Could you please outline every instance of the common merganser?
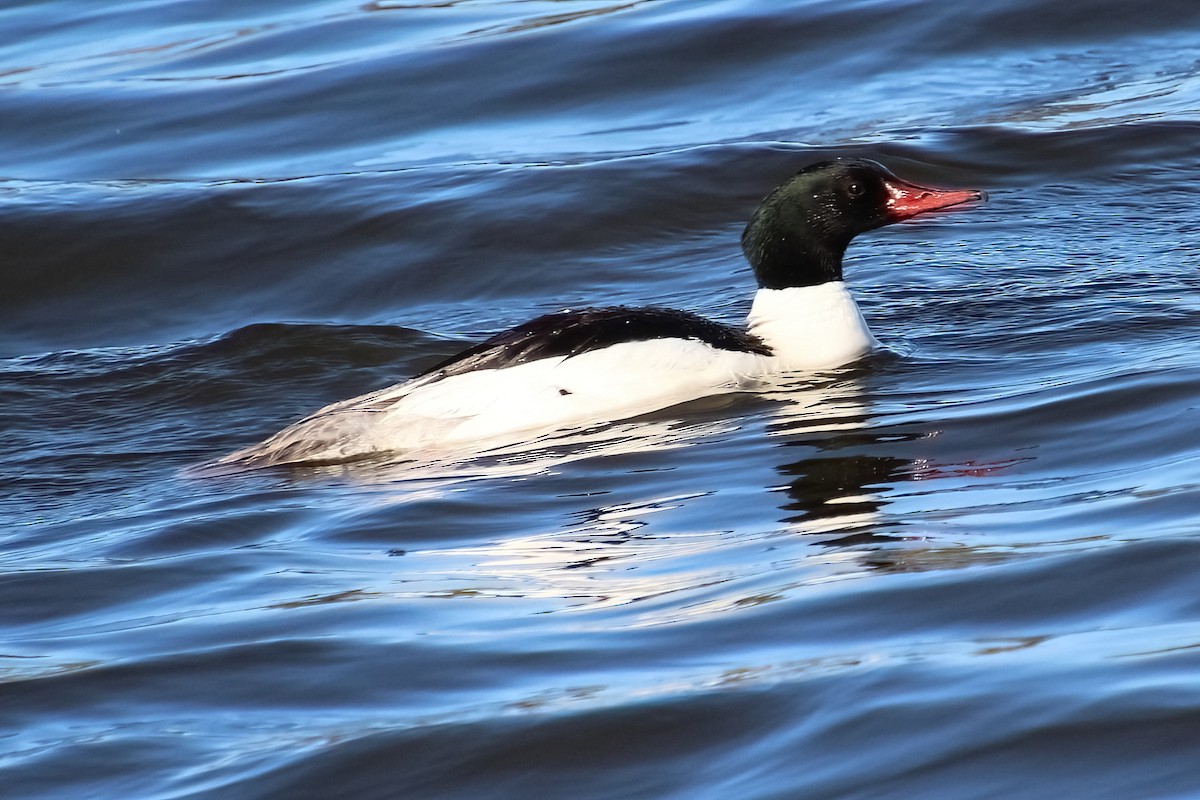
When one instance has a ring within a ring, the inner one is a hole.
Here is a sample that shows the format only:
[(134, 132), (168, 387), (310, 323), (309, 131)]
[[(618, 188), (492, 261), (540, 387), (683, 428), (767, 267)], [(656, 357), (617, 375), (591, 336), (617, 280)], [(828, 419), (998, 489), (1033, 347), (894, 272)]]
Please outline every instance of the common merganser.
[(858, 234), (926, 212), (984, 199), (982, 191), (927, 188), (902, 180), (880, 164), (866, 159), (841, 159), (809, 165), (769, 194), (761, 203), (741, 236), (742, 249), (759, 283), (745, 330), (674, 309), (613, 307), (567, 310), (541, 316), (473, 346), (403, 383), (327, 406), (256, 445), (223, 457), (215, 465), (252, 468), (272, 465), (334, 463), (383, 452), (414, 457), (513, 442), (543, 432), (623, 419), (712, 394), (750, 388), (768, 376), (792, 370), (822, 370), (850, 363), (878, 346), (842, 278), (842, 259), (849, 242)]

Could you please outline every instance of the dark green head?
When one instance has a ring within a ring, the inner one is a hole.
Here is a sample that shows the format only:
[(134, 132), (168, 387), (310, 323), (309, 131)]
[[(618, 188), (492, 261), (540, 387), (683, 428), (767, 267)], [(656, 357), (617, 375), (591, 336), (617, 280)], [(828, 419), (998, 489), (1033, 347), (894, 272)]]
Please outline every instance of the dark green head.
[(971, 190), (947, 190), (924, 187), (904, 181), (876, 162), (865, 159), (841, 159), (809, 165), (765, 197), (741, 236), (743, 251), (754, 270), (760, 288), (775, 289), (813, 285), (842, 280), (842, 259), (849, 242), (858, 234), (932, 210), (983, 199), (983, 193)]

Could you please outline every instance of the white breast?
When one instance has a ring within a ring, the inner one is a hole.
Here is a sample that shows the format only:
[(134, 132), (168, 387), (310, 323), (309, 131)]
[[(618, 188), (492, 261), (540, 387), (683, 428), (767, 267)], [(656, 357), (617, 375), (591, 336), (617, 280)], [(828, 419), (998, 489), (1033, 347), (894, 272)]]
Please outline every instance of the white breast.
[(861, 357), (880, 345), (870, 331), (845, 283), (837, 280), (814, 286), (779, 289), (760, 289), (756, 294), (748, 320), (749, 330), (769, 345), (774, 352), (772, 371), (828, 369), (846, 364)]

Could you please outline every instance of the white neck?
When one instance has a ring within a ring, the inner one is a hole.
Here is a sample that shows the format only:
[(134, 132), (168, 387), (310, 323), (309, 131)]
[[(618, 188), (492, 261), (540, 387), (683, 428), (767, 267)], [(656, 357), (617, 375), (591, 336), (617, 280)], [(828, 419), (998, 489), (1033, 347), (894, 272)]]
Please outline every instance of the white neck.
[(843, 281), (832, 281), (815, 286), (757, 290), (748, 319), (749, 331), (758, 336), (774, 351), (773, 361), (778, 369), (826, 369), (849, 363), (864, 355), (879, 344), (869, 330), (854, 300)]

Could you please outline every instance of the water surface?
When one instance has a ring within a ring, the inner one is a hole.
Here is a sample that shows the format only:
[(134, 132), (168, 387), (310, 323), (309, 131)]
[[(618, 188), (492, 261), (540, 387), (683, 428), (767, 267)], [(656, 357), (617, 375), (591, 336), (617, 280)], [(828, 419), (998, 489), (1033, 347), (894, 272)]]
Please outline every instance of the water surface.
[[(1200, 541), (1200, 236), (1195, 225), (1200, 163), (1200, 6), (1186, 0), (1123, 3), (736, 0), (191, 3), (121, 0), (93, 8), (60, 2), (9, 3), (0, 18), (0, 627), (0, 771), (13, 797), (714, 798), (1179, 798), (1199, 795)], [(803, 165), (836, 155), (875, 157), (914, 181), (988, 189), (986, 207), (871, 233), (852, 245), (846, 273), (885, 352), (831, 375), (800, 377), (769, 394), (704, 401), (515, 452), (425, 471), (380, 464), (200, 479), (186, 468), (256, 441), (323, 404), (396, 382), (492, 332), (562, 306), (655, 303), (738, 322), (753, 289), (737, 239), (758, 198)]]

